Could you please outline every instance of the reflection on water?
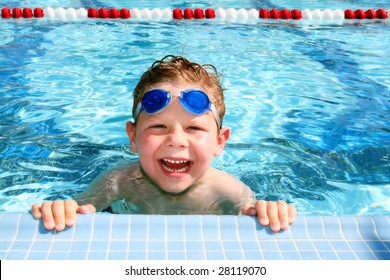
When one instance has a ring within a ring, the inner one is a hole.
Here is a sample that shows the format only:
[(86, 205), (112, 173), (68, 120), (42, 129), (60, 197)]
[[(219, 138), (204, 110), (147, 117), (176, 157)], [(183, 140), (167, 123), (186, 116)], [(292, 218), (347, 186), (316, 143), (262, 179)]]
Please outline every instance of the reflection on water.
[(390, 187), (388, 183), (390, 175), (389, 164), (389, 149), (381, 147), (370, 147), (357, 152), (326, 152), (310, 149), (291, 141), (276, 139), (266, 139), (258, 145), (228, 145), (228, 151), (218, 163), (220, 167), (231, 172), (240, 178), (256, 192), (258, 197), (269, 200), (283, 199), (295, 204), (300, 212), (307, 215), (313, 214), (336, 215), (377, 214), (390, 212), (389, 203)]

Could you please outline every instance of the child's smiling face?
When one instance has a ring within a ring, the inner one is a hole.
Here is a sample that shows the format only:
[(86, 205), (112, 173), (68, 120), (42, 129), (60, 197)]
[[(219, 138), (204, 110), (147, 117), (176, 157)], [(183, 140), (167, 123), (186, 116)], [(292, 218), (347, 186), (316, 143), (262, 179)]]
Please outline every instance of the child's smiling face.
[(162, 189), (167, 192), (174, 193), (180, 193), (184, 191), (204, 176), (210, 168), (213, 157), (220, 155), (229, 136), (230, 132), (229, 128), (223, 128), (219, 130), (212, 112), (208, 112), (202, 115), (196, 115), (189, 113), (184, 109), (176, 96), (182, 91), (195, 88), (204, 90), (198, 85), (196, 86), (191, 84), (181, 83), (170, 84), (166, 83), (152, 85), (156, 88), (160, 88), (170, 92), (174, 95), (170, 104), (162, 111), (154, 115), (148, 115), (144, 112), (141, 112), (137, 119), (137, 126), (128, 122), (127, 131), (131, 144), (132, 151), (138, 153), (141, 166), (148, 177)]

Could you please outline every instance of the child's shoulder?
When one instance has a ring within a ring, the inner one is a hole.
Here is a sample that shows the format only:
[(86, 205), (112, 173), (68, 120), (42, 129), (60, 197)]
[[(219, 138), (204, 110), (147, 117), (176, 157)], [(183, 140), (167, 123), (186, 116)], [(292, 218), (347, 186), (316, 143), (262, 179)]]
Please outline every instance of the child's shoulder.
[(212, 168), (204, 182), (204, 186), (207, 186), (207, 190), (210, 194), (211, 191), (213, 194), (224, 198), (235, 203), (235, 205), (243, 205), (248, 203), (252, 203), (255, 196), (252, 190), (238, 178), (231, 174), (217, 169)]
[(132, 177), (136, 178), (137, 177), (142, 176), (141, 166), (140, 168), (139, 162), (129, 162), (131, 163), (120, 164), (104, 172), (102, 175), (108, 178), (115, 178), (122, 177), (127, 178)]
[(143, 177), (142, 171), (138, 162), (129, 162), (131, 163), (121, 164), (116, 166), (101, 173), (92, 183), (92, 185), (116, 185), (122, 182), (127, 182), (138, 179)]
[(218, 186), (223, 186), (230, 185), (228, 186), (246, 187), (246, 185), (240, 180), (235, 176), (229, 173), (220, 170), (212, 167), (206, 178), (210, 183), (211, 181), (213, 185)]

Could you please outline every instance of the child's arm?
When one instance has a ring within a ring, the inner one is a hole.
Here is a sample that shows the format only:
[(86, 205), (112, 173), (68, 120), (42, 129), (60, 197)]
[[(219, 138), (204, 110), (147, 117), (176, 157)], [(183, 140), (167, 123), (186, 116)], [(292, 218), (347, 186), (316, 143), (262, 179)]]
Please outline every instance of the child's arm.
[(139, 165), (134, 163), (123, 166), (120, 166), (111, 170), (104, 172), (93, 181), (86, 191), (78, 195), (75, 200), (67, 200), (47, 201), (41, 204), (41, 203), (34, 204), (31, 211), (33, 216), (38, 219), (42, 219), (45, 228), (49, 230), (56, 229), (54, 230), (60, 231), (64, 230), (66, 226), (73, 226), (76, 221), (76, 213), (85, 214), (93, 213), (97, 211), (100, 211), (110, 205), (111, 202), (115, 201), (119, 193), (120, 185), (123, 180), (132, 181), (132, 178), (136, 176), (135, 173), (140, 172)]
[(48, 201), (41, 203), (43, 204), (38, 203), (34, 204), (31, 211), (33, 216), (38, 219), (42, 219), (44, 226), (48, 231), (54, 229), (58, 231), (64, 230), (66, 226), (73, 226), (76, 221), (76, 213), (87, 214), (96, 212), (95, 207), (91, 204), (79, 206), (75, 200), (58, 200), (54, 201)]
[(289, 205), (284, 201), (277, 201), (279, 202), (260, 200), (255, 203), (255, 206), (249, 206), (243, 209), (242, 213), (246, 215), (257, 215), (261, 225), (265, 226), (269, 225), (272, 231), (277, 232), (281, 230), (285, 230), (290, 224), (294, 223), (297, 213), (295, 206)]

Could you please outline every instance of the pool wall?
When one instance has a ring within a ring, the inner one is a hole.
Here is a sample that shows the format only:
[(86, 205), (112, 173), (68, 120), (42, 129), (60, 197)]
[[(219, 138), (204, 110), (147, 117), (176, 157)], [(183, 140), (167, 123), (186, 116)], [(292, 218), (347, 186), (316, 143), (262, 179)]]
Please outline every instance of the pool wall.
[(2, 213), (0, 217), (0, 260), (7, 260), (390, 260), (390, 216), (357, 216), (353, 217), (315, 216), (299, 216), (291, 227), (281, 233), (272, 233), (268, 227), (261, 226), (256, 218), (247, 216), (179, 215), (117, 215), (102, 213), (78, 216), (78, 224), (62, 232), (48, 231), (44, 229), (42, 223), (27, 213)]

